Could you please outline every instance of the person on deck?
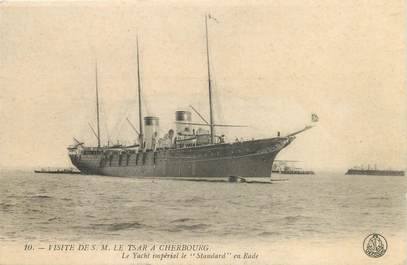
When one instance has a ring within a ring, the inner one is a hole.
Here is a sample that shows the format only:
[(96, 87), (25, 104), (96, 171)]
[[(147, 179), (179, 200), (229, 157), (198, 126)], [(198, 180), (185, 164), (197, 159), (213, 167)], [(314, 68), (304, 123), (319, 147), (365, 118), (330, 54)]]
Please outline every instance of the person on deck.
[(154, 132), (152, 139), (152, 147), (153, 151), (156, 151), (157, 147), (158, 139), (158, 133), (156, 132)]

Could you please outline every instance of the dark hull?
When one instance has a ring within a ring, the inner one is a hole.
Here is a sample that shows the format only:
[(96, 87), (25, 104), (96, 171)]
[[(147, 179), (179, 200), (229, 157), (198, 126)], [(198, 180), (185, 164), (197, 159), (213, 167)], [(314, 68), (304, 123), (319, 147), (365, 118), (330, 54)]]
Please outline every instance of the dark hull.
[(405, 172), (403, 171), (389, 170), (363, 170), (353, 169), (349, 169), (346, 173), (346, 175), (370, 175), (389, 176), (404, 176), (405, 174)]
[(105, 151), (99, 154), (94, 154), (70, 155), (71, 161), (82, 173), (113, 176), (138, 177), (171, 177), (204, 178), (237, 176), (246, 177), (270, 177), (273, 162), (277, 154), (292, 141), (295, 137), (276, 137), (276, 138), (248, 141), (230, 144), (221, 144), (193, 147), (178, 149), (171, 149), (133, 153), (120, 152), (112, 153)]
[(81, 172), (75, 171), (46, 171), (38, 170), (34, 170), (34, 173), (56, 174), (81, 174)]

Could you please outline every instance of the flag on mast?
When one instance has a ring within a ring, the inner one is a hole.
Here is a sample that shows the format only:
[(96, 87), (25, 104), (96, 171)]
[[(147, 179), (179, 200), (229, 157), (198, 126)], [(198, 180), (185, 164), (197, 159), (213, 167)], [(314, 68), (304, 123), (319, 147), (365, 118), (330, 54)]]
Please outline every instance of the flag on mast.
[(317, 114), (313, 113), (312, 112), (311, 118), (312, 122), (318, 122), (319, 120), (319, 118)]
[(208, 14), (208, 18), (211, 19), (212, 19), (216, 22), (219, 23), (219, 21), (214, 17), (210, 14)]

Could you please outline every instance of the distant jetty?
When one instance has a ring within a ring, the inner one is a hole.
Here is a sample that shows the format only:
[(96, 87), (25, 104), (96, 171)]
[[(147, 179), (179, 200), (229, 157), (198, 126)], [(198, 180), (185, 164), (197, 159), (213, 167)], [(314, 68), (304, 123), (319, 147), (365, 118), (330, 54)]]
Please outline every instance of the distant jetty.
[(286, 174), (290, 174), (307, 175), (313, 175), (315, 174), (314, 171), (309, 170), (295, 169), (284, 169), (286, 170), (278, 171), (272, 171), (275, 173)]
[(405, 172), (400, 170), (386, 170), (368, 169), (358, 169), (352, 168), (354, 169), (348, 169), (348, 171), (344, 174), (349, 175), (369, 175), (388, 176), (404, 176), (405, 174)]
[(40, 173), (57, 174), (78, 174), (82, 173), (78, 170), (74, 168), (40, 168), (42, 169), (37, 169), (33, 171), (36, 173)]
[(299, 167), (294, 166), (297, 164), (302, 162), (301, 161), (291, 160), (276, 160), (274, 164), (273, 163), (272, 171), (273, 173), (288, 174), (307, 175), (313, 175), (315, 171), (309, 170), (305, 170)]

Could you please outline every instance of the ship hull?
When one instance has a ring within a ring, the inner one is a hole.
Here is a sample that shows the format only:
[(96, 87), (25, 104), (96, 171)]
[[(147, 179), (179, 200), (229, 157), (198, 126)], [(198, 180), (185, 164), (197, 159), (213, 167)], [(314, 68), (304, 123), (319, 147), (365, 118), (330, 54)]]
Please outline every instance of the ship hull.
[(194, 178), (207, 178), (237, 176), (242, 177), (270, 177), (273, 162), (277, 154), (292, 141), (295, 137), (277, 137), (274, 138), (241, 142), (230, 144), (220, 144), (204, 146), (200, 146), (178, 149), (166, 149), (133, 153), (125, 152), (110, 152), (106, 150), (96, 153), (76, 155), (70, 155), (71, 161), (82, 173), (89, 174), (128, 177), (171, 177)]
[(369, 169), (365, 170), (359, 169), (349, 169), (346, 173), (346, 175), (367, 175), (386, 176), (404, 176), (405, 174), (405, 172), (404, 171), (392, 170), (375, 170)]

